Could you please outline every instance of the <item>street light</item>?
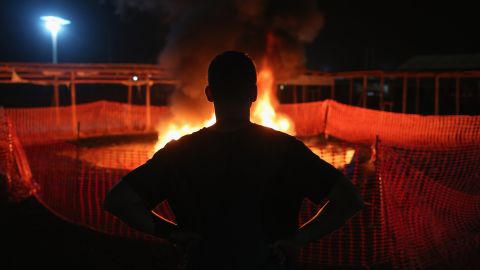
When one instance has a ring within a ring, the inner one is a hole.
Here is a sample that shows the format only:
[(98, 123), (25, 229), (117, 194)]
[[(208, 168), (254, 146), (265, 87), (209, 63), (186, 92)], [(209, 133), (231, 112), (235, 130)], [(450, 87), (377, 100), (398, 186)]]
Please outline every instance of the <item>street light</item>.
[(71, 23), (70, 21), (59, 17), (53, 16), (43, 16), (42, 15), (41, 20), (45, 22), (45, 25), (46, 29), (50, 31), (52, 40), (52, 61), (55, 65), (57, 62), (57, 37), (58, 33), (63, 25), (67, 25)]

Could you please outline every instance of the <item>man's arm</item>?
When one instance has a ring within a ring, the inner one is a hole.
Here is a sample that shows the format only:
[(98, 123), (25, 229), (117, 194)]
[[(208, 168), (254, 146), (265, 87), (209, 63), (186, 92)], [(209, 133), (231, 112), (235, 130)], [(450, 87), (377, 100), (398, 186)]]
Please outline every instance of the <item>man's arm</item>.
[(327, 196), (329, 200), (325, 206), (321, 208), (313, 218), (301, 226), (299, 230), (291, 238), (280, 241), (280, 245), (284, 244), (299, 248), (304, 246), (310, 242), (317, 240), (343, 226), (346, 222), (349, 219), (364, 207), (364, 202), (358, 192), (349, 180), (340, 173), (339, 172), (336, 182)]
[(104, 209), (114, 215), (133, 228), (146, 233), (164, 238), (168, 238), (171, 234), (177, 228), (176, 224), (166, 220), (152, 213), (147, 204), (132, 188), (128, 182), (123, 179), (114, 186), (107, 195), (104, 204)]

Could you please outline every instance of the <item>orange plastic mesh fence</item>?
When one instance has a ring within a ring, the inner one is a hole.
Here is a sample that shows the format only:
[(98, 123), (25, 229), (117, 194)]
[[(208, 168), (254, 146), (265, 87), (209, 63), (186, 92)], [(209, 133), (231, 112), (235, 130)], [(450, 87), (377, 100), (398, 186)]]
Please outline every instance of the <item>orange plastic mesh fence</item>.
[(10, 121), (6, 117), (3, 108), (0, 108), (0, 201), (5, 200), (19, 201), (29, 196), (37, 189), (37, 185), (32, 181), (32, 177), (28, 161), (23, 148)]
[(421, 269), (447, 261), (455, 261), (455, 265), (449, 266), (459, 269), (478, 269), (480, 262), (478, 256), (472, 261), (465, 260), (462, 256), (480, 248), (480, 150), (479, 144), (446, 147), (426, 148), (422, 149), (406, 147), (400, 148), (384, 146), (380, 144), (378, 155), (379, 159), (378, 166), (383, 195), (382, 199), (386, 209), (386, 223), (392, 248), (390, 256), (396, 268), (411, 269)]
[[(35, 194), (38, 200), (56, 215), (70, 222), (76, 223), (104, 233), (123, 236), (136, 239), (141, 239), (147, 236), (130, 229), (114, 217), (102, 210), (102, 202), (107, 191), (131, 169), (145, 162), (149, 155), (148, 151), (124, 150), (102, 151), (95, 164), (81, 159), (81, 151), (90, 151), (83, 149), (79, 149), (74, 145), (66, 143), (31, 145), (26, 147), (33, 174), (37, 183), (41, 188)], [(349, 156), (348, 152), (353, 150), (359, 153), (365, 149), (358, 146), (354, 148), (335, 145), (328, 145), (315, 150), (318, 154), (343, 171), (349, 176), (369, 203), (365, 210), (354, 218), (344, 228), (320, 241), (312, 244), (302, 250), (299, 259), (306, 263), (317, 263), (335, 265), (373, 265), (387, 260), (386, 248), (382, 233), (381, 210), (376, 202), (380, 201), (380, 196), (378, 183), (375, 179), (375, 174), (371, 160), (361, 160), (357, 155)], [(299, 216), (299, 222), (303, 223), (314, 215), (319, 208), (306, 200)], [(170, 220), (176, 220), (167, 203), (163, 203), (155, 211)]]
[[(169, 111), (168, 107), (152, 106), (150, 115), (151, 121), (150, 129), (147, 129), (147, 114), (145, 106), (131, 105), (116, 102), (100, 101), (76, 106), (76, 123), (71, 106), (62, 106), (57, 109), (53, 107), (43, 108), (23, 108), (5, 109), (7, 115), (14, 124), (18, 135), (23, 144), (46, 143), (56, 141), (77, 139), (77, 135), (81, 137), (88, 137), (117, 134), (124, 134), (148, 132), (152, 132), (156, 125)], [(301, 105), (280, 105), (279, 111), (288, 115), (294, 122), (298, 136), (309, 136), (323, 133), (325, 129), (325, 115), (327, 102), (317, 102)]]
[[(349, 160), (348, 155), (348, 147), (345, 146), (340, 148), (335, 148), (334, 153), (324, 152), (319, 152), (319, 156), (323, 158), (339, 169), (349, 178), (359, 191), (365, 201), (366, 205), (364, 209), (345, 224), (342, 228), (313, 243), (302, 249), (299, 258), (301, 262), (312, 264), (318, 264), (332, 266), (344, 266), (369, 267), (387, 263), (389, 259), (389, 245), (384, 230), (384, 216), (381, 207), (380, 186), (377, 180), (373, 156), (368, 147), (360, 146), (354, 146), (355, 153), (352, 160), (342, 167), (338, 166), (343, 163), (345, 159)], [(300, 216), (300, 220), (299, 224), (303, 224), (316, 214), (322, 205), (316, 205), (305, 199)], [(328, 157), (331, 154), (337, 158), (329, 161)]]
[[(107, 161), (102, 164), (95, 164), (79, 159), (77, 155), (78, 148), (74, 145), (66, 143), (57, 143), (26, 146), (32, 172), (35, 176), (35, 180), (41, 188), (35, 194), (36, 198), (53, 213), (67, 221), (85, 226), (104, 233), (123, 236), (136, 239), (152, 238), (130, 228), (103, 210), (102, 204), (108, 190), (129, 171), (147, 160), (148, 152), (126, 151), (122, 153), (115, 151), (99, 158), (103, 158)], [(166, 218), (174, 219), (167, 205), (163, 204), (158, 208)], [(127, 165), (123, 168), (103, 167), (108, 164)], [(125, 161), (120, 163), (107, 163), (112, 159)]]
[(327, 122), (325, 133), (346, 141), (351, 142), (365, 143), (374, 144), (376, 136), (380, 137), (383, 143), (391, 145), (422, 146), (447, 146), (463, 144), (471, 144), (480, 143), (480, 116), (426, 116), (386, 112), (345, 105), (331, 100), (328, 101)]
[[(323, 146), (313, 151), (343, 171), (359, 189), (367, 204), (366, 208), (338, 231), (303, 249), (299, 257), (300, 261), (315, 264), (370, 267), (391, 262), (396, 269), (426, 268), (446, 260), (454, 261), (462, 255), (479, 248), (480, 214), (480, 147), (480, 116), (417, 116), (377, 111), (348, 106), (330, 100), (321, 102), (280, 106), (279, 111), (289, 115), (296, 124), (297, 135), (303, 137), (324, 133), (346, 141), (335, 146)], [(101, 204), (107, 190), (129, 170), (144, 162), (151, 155), (150, 151), (117, 149), (96, 149), (94, 162), (85, 158), (82, 148), (64, 142), (46, 143), (53, 141), (75, 138), (71, 118), (71, 107), (63, 107), (59, 125), (55, 108), (28, 109), (8, 109), (5, 114), (12, 119), (13, 127), (1, 130), (0, 168), (10, 168), (22, 160), (22, 151), (12, 160), (10, 147), (21, 149), (21, 143), (11, 144), (16, 129), (27, 154), (33, 177), (39, 188), (35, 196), (50, 210), (66, 220), (106, 233), (136, 238), (149, 238), (130, 229), (101, 209)], [(97, 102), (77, 106), (77, 117), (81, 123), (81, 133), (84, 137), (115, 133), (145, 132), (145, 107), (106, 102)], [(305, 202), (299, 218), (302, 223), (316, 212), (318, 206)], [(369, 151), (377, 135), (381, 138), (375, 162), (370, 158)], [(163, 107), (152, 109), (152, 123), (157, 122), (167, 110)], [(159, 211), (168, 218), (174, 218), (167, 204), (161, 204)], [(349, 152), (353, 148), (356, 154), (350, 163)], [(470, 263), (478, 263), (480, 259), (474, 258)]]
[(284, 104), (279, 106), (278, 111), (285, 114), (294, 122), (295, 126), (296, 135), (304, 137), (305, 136), (312, 136), (320, 134), (325, 131), (326, 118), (326, 112), (328, 104), (327, 102), (311, 102), (313, 103), (295, 104)]
[[(325, 101), (299, 104), (288, 104), (280, 105), (278, 110), (290, 117), (295, 124), (296, 135), (301, 137), (318, 135), (324, 133), (349, 142), (374, 144), (376, 136), (380, 136), (383, 142), (392, 145), (424, 146), (425, 144), (435, 146), (480, 143), (480, 116), (430, 116), (412, 115), (378, 111), (346, 105), (330, 100)], [(81, 137), (86, 137), (116, 134), (152, 132), (155, 126), (168, 112), (168, 108), (152, 106), (150, 115), (151, 123), (147, 125), (147, 112), (145, 106), (123, 104), (115, 102), (100, 101), (93, 103), (78, 105), (76, 111), (77, 123), (73, 122), (71, 106), (53, 108), (5, 109), (6, 113), (14, 125), (23, 144), (28, 144), (53, 141), (57, 140), (76, 139), (78, 122)]]
[[(73, 111), (71, 106), (63, 106), (58, 108), (35, 108), (5, 109), (7, 115), (11, 120), (15, 126), (17, 133), (23, 144), (46, 143), (56, 141), (76, 139), (77, 135), (84, 137), (131, 133), (152, 132), (155, 126), (152, 124), (148, 127), (146, 117), (147, 111), (145, 106), (131, 105), (121, 103), (104, 101), (89, 103), (76, 106), (76, 123), (72, 115)], [(167, 107), (151, 106), (151, 123), (156, 123), (168, 111)]]

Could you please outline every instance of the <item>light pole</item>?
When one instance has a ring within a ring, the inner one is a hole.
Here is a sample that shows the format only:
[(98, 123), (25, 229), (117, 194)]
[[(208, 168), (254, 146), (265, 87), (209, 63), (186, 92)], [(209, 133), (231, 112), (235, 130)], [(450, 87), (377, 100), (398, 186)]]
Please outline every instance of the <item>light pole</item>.
[(41, 20), (45, 22), (45, 27), (49, 30), (51, 34), (52, 44), (52, 61), (55, 65), (58, 61), (57, 60), (57, 37), (58, 33), (63, 25), (66, 25), (71, 23), (70, 21), (59, 17), (53, 16), (43, 16), (42, 15)]

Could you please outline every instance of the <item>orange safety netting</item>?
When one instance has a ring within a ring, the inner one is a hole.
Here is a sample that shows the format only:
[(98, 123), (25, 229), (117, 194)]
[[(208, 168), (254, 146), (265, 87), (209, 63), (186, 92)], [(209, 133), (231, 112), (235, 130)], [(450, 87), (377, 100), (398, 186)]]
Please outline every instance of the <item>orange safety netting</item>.
[[(23, 144), (30, 144), (50, 142), (55, 141), (76, 139), (77, 135), (81, 137), (88, 137), (117, 134), (136, 133), (148, 131), (150, 132), (154, 131), (154, 124), (147, 125), (147, 110), (145, 106), (131, 105), (121, 103), (105, 101), (99, 101), (76, 106), (76, 122), (74, 122), (72, 107), (68, 106), (62, 106), (57, 109), (52, 107), (46, 108), (37, 108), (5, 109), (7, 115), (12, 121)], [(168, 110), (167, 107), (150, 106), (151, 123), (157, 123)]]
[[(127, 173), (127, 169), (99, 167), (69, 155), (70, 153), (74, 153), (78, 150), (74, 145), (65, 143), (26, 146), (26, 149), (36, 183), (41, 187), (35, 194), (36, 198), (53, 213), (66, 221), (78, 224), (105, 233), (139, 239), (145, 236), (127, 226), (103, 210), (102, 203), (108, 190)], [(128, 161), (128, 154), (122, 158)]]
[(29, 196), (37, 190), (37, 185), (32, 181), (32, 177), (28, 161), (23, 148), (10, 121), (6, 118), (4, 110), (0, 107), (0, 201), (6, 199), (14, 201), (19, 201)]
[[(360, 146), (354, 146), (355, 154), (351, 162), (346, 164), (343, 168), (339, 168), (349, 178), (359, 191), (366, 203), (365, 208), (350, 220), (340, 229), (313, 243), (302, 249), (299, 258), (301, 262), (311, 264), (318, 264), (332, 266), (370, 267), (387, 263), (389, 259), (389, 244), (386, 233), (384, 232), (385, 226), (384, 214), (382, 209), (380, 187), (376, 174), (374, 161), (374, 157), (368, 147)], [(300, 224), (304, 223), (317, 213), (321, 206), (314, 204), (307, 200), (305, 200), (300, 213)], [(338, 168), (338, 163), (342, 163), (346, 155), (345, 148), (334, 149), (336, 158), (337, 159), (329, 160), (331, 164)], [(325, 159), (329, 153), (321, 152), (318, 154)]]
[(462, 144), (471, 144), (480, 143), (480, 116), (427, 116), (386, 112), (345, 105), (334, 101), (328, 100), (328, 107), (325, 133), (349, 142), (367, 143), (374, 144), (376, 136), (380, 137), (383, 143), (391, 145), (420, 146), (446, 146)]
[(480, 250), (480, 145), (468, 145), (444, 147), (415, 148), (407, 147), (389, 147), (380, 144), (378, 154), (379, 159), (378, 164), (379, 173), (382, 190), (382, 199), (387, 215), (386, 223), (391, 245), (391, 258), (396, 266), (408, 269), (421, 269), (450, 260), (454, 260), (456, 264), (449, 266), (459, 269), (479, 269), (480, 261), (477, 257), (473, 262), (461, 257), (470, 252)]
[[(298, 136), (305, 137), (324, 133), (346, 141), (333, 147), (323, 147), (317, 153), (343, 171), (359, 189), (367, 204), (366, 208), (338, 231), (303, 249), (299, 257), (302, 262), (328, 265), (373, 267), (380, 264), (391, 263), (397, 269), (413, 269), (424, 268), (448, 260), (454, 260), (463, 254), (479, 248), (480, 213), (479, 166), (480, 117), (464, 116), (421, 116), (384, 112), (349, 106), (329, 101), (301, 104), (281, 105), (279, 111), (289, 115), (295, 123)], [(34, 195), (50, 210), (66, 220), (106, 233), (136, 238), (147, 237), (130, 229), (102, 210), (101, 205), (106, 191), (129, 170), (144, 162), (150, 155), (150, 151), (118, 149), (105, 149), (94, 153), (101, 161), (93, 163), (82, 157), (83, 148), (63, 142), (50, 142), (76, 138), (72, 126), (70, 106), (59, 110), (65, 114), (58, 125), (56, 108), (27, 109), (8, 109), (6, 112), (14, 127), (0, 134), (2, 143), (17, 130), (18, 136), (24, 146), (34, 179), (40, 188)], [(82, 137), (116, 133), (142, 132), (146, 130), (145, 107), (108, 102), (96, 102), (77, 106), (77, 118), (81, 124)], [(302, 223), (316, 212), (317, 206), (305, 201), (299, 218)], [(155, 124), (167, 108), (152, 107), (151, 121)], [(174, 218), (166, 203), (158, 210), (168, 218)], [(377, 135), (382, 140), (375, 155), (371, 155), (369, 150), (376, 142)], [(347, 158), (347, 147), (355, 149), (356, 154), (349, 165)], [(2, 158), (1, 166), (22, 160), (20, 155), (17, 159), (8, 163)], [(18, 142), (13, 148), (23, 148)]]
[[(38, 184), (42, 188), (35, 194), (39, 201), (55, 214), (68, 221), (88, 227), (95, 230), (114, 235), (119, 235), (136, 239), (147, 237), (131, 229), (109, 214), (102, 210), (102, 202), (107, 191), (131, 169), (145, 162), (150, 152), (131, 150), (104, 150), (101, 158), (101, 162), (94, 164), (79, 158), (82, 154), (77, 152), (87, 150), (78, 148), (74, 145), (65, 143), (33, 145), (26, 147), (33, 173)], [(341, 230), (327, 237), (321, 241), (310, 245), (302, 251), (299, 258), (302, 262), (311, 263), (350, 265), (373, 265), (387, 260), (387, 254), (384, 239), (382, 233), (381, 210), (375, 202), (380, 200), (379, 188), (372, 165), (371, 161), (354, 158), (352, 163), (348, 165), (346, 148), (336, 147), (327, 147), (322, 149), (318, 153), (337, 167), (342, 166), (344, 171), (359, 189), (363, 197), (371, 203)], [(300, 214), (300, 223), (304, 223), (317, 212), (318, 207), (306, 200)], [(157, 212), (169, 219), (174, 220), (173, 214), (170, 210), (167, 203), (163, 203), (157, 208)], [(357, 146), (356, 151), (361, 151)]]
[(314, 136), (323, 133), (325, 130), (326, 111), (327, 113), (328, 102), (313, 102), (311, 103), (305, 103), (301, 105), (297, 104), (284, 104), (279, 106), (278, 110), (282, 113), (286, 114), (293, 121), (295, 125), (295, 131), (297, 136), (305, 137), (306, 136)]
[[(295, 124), (296, 134), (301, 137), (317, 135), (323, 133), (350, 142), (374, 144), (376, 136), (380, 136), (383, 142), (392, 145), (423, 146), (427, 144), (432, 146), (480, 143), (480, 116), (426, 116), (385, 112), (345, 105), (331, 100), (299, 104), (288, 104), (280, 105), (278, 110), (291, 118)], [(135, 105), (104, 101), (99, 101), (87, 104), (77, 105), (76, 119), (79, 124), (79, 137), (87, 137), (117, 134), (149, 132), (154, 131), (155, 126), (168, 112), (168, 107), (151, 106), (150, 125), (147, 124), (147, 110), (145, 106)], [(11, 120), (23, 144), (73, 139), (77, 138), (77, 126), (72, 119), (72, 109), (68, 106), (58, 108), (46, 108), (5, 109), (7, 115)]]

